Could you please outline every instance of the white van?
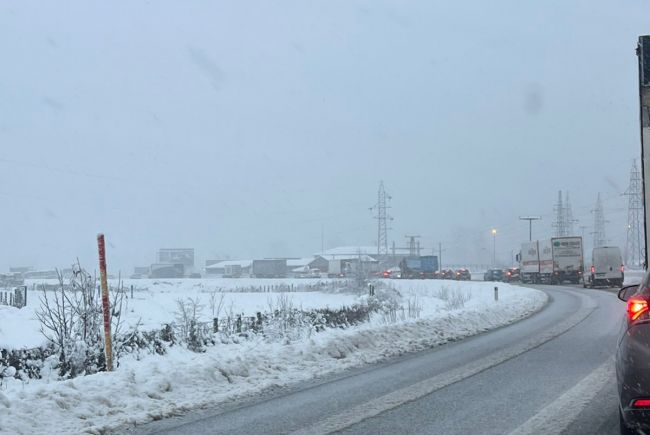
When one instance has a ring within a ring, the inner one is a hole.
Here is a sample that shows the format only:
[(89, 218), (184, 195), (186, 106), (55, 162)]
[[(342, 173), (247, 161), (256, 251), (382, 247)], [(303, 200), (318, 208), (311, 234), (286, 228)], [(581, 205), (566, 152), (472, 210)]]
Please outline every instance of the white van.
[[(622, 286), (624, 279), (624, 268), (620, 248), (616, 247), (599, 247), (592, 250), (592, 259), (588, 281), (589, 287), (602, 286)], [(585, 286), (588, 284), (585, 281)]]

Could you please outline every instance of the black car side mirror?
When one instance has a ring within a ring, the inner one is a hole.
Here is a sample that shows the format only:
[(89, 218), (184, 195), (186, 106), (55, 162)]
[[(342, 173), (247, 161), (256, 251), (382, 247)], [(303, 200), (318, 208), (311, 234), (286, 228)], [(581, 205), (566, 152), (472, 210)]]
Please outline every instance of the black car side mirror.
[(623, 301), (627, 301), (630, 297), (638, 292), (639, 285), (632, 285), (621, 288), (618, 293), (618, 298)]

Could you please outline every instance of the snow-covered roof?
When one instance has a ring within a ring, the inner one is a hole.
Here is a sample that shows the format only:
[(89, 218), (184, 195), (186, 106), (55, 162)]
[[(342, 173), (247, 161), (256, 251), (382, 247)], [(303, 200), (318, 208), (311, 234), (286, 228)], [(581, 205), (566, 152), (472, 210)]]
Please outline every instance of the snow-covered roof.
[[(359, 253), (372, 256), (377, 254), (377, 246), (344, 246), (342, 247), (337, 247), (325, 250), (322, 254), (316, 254), (318, 255), (351, 255), (358, 255)], [(409, 249), (403, 248), (395, 248), (395, 254), (400, 255), (409, 255)], [(389, 247), (389, 254), (392, 254), (392, 249), (393, 248)]]
[(314, 261), (315, 257), (305, 257), (307, 258), (293, 259), (288, 259), (287, 262), (287, 266), (290, 267), (300, 267), (309, 265), (312, 261)]
[(359, 256), (359, 254), (350, 254), (332, 255), (324, 254), (319, 256), (329, 261), (334, 260), (356, 260), (360, 258), (362, 262), (377, 262), (376, 259), (368, 255), (363, 255)]
[(206, 266), (205, 270), (216, 269), (221, 269), (227, 266), (240, 266), (244, 268), (250, 267), (252, 264), (252, 260), (227, 260), (223, 261), (210, 265), (211, 266)]

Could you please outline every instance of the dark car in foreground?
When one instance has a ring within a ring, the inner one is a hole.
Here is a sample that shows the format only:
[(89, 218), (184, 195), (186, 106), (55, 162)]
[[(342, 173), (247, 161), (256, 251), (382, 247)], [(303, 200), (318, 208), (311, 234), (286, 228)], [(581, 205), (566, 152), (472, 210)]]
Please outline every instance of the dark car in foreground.
[(484, 281), (504, 281), (504, 271), (501, 269), (490, 269), (485, 272), (484, 277)]
[(620, 428), (621, 434), (646, 433), (650, 428), (650, 284), (647, 272), (640, 285), (636, 285), (624, 287), (618, 292), (618, 297), (627, 304), (625, 312), (622, 320), (616, 356), (616, 372), (618, 388), (619, 402)]

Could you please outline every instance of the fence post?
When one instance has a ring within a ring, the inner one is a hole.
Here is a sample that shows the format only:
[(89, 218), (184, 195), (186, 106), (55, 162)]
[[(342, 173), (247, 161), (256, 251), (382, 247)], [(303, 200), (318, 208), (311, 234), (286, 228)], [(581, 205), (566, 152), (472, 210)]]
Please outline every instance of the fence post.
[(213, 331), (214, 333), (218, 333), (219, 332), (218, 319), (219, 318), (215, 318), (217, 317), (213, 318)]
[(496, 285), (494, 288), (494, 300), (497, 301), (498, 301), (498, 288)]
[(237, 315), (236, 325), (237, 333), (241, 333), (242, 329), (242, 318), (240, 314)]
[(134, 287), (133, 285), (130, 286), (131, 294), (131, 299), (133, 299), (133, 295)]

